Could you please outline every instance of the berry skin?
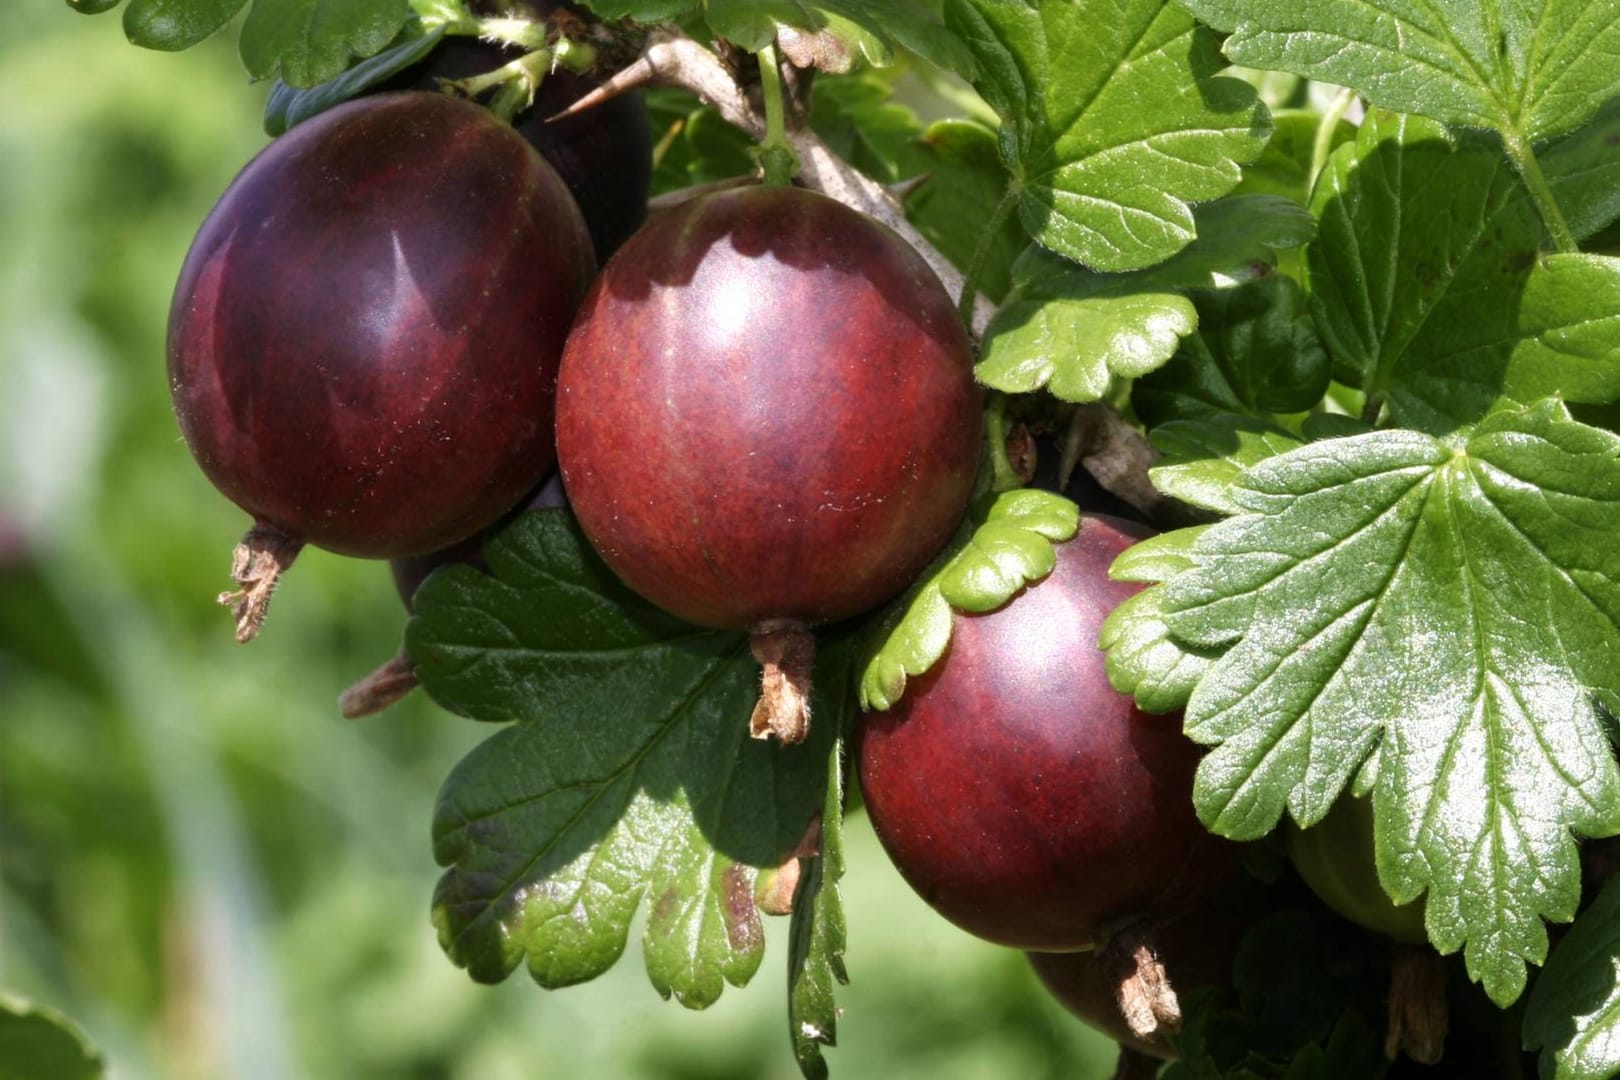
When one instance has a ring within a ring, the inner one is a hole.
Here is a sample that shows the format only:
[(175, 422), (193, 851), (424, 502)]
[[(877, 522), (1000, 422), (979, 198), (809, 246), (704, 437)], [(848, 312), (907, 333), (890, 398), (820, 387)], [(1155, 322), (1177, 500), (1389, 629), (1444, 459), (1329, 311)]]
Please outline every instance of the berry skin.
[(785, 623), (806, 626), (854, 616), (892, 597), (914, 578), (948, 538), (966, 509), (981, 446), (980, 393), (971, 378), (971, 348), (947, 295), (920, 256), (884, 226), (824, 196), (791, 187), (750, 187), (694, 199), (653, 218), (606, 267), (583, 305), (569, 340), (559, 381), (558, 452), (569, 501), (594, 546), (624, 581), (655, 604), (698, 625), (751, 631)]
[(1327, 906), (1350, 921), (1381, 934), (1400, 944), (1425, 945), (1429, 941), (1425, 927), (1425, 903), (1420, 899), (1397, 906), (1379, 883), (1374, 850), (1373, 816), (1370, 799), (1345, 793), (1337, 800), (1324, 819), (1307, 830), (1290, 821), (1284, 826), (1289, 857), (1302, 879)]
[(1107, 569), (1119, 553), (1146, 534), (1145, 529), (1117, 519), (1083, 516), (1077, 537), (1057, 547), (1053, 573), (990, 614), (953, 616), (953, 634), (945, 658), (913, 684), (893, 710), (863, 718), (856, 753), (861, 787), (874, 828), (902, 876), (944, 917), (985, 940), (1027, 950), (1067, 951), (1093, 948), (1116, 931), (1191, 907), (1224, 885), (1235, 864), (1236, 847), (1209, 834), (1196, 819), (1190, 797), (1200, 749), (1182, 734), (1179, 715), (1149, 716), (1109, 685), (1097, 637), (1105, 616), (1139, 586), (1108, 580)]
[[(638, 92), (623, 93), (578, 115), (551, 119), (598, 85), (593, 79), (561, 69), (549, 72), (541, 82), (533, 105), (513, 117), (513, 127), (552, 165), (574, 196), (589, 229), (599, 262), (604, 262), (645, 221), (652, 174), (651, 130), (644, 96)], [(487, 73), (522, 55), (520, 49), (463, 37), (444, 38), (429, 57), (384, 83), (384, 89), (439, 90), (440, 80), (456, 80)], [(561, 4), (527, 4), (535, 17), (544, 17)]]
[(172, 400), (186, 441), (210, 481), (258, 522), (235, 566), (244, 589), (237, 636), (251, 638), (277, 571), (305, 541), (346, 555), (387, 558), (433, 551), (474, 535), (516, 503), (553, 466), (554, 377), (567, 327), (594, 267), (590, 242), (576, 206), (555, 173), (520, 136), (479, 106), (438, 94), (398, 93), (350, 101), (306, 122), (271, 144), (241, 172), (204, 223), (182, 269), (171, 313), (168, 349)]
[(966, 509), (981, 449), (981, 395), (971, 376), (972, 349), (948, 295), (923, 259), (888, 228), (818, 193), (775, 186), (738, 188), (695, 198), (658, 214), (610, 260), (585, 300), (569, 338), (558, 383), (558, 459), (570, 504), (593, 547), (627, 585), (664, 610), (702, 626), (748, 631), (764, 672), (762, 696), (750, 723), (752, 734), (796, 743), (807, 735), (814, 640), (807, 627), (860, 614), (902, 591), (947, 540)]

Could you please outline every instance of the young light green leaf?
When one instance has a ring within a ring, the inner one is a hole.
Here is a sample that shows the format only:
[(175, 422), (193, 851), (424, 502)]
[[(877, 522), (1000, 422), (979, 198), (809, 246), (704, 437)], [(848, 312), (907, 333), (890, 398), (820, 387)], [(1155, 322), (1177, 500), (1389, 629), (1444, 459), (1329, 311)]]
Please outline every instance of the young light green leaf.
[(973, 84), (1003, 120), (1002, 150), (1013, 177), (1020, 217), (1031, 236), (1050, 249), (1101, 272), (1139, 269), (1164, 260), (1194, 239), (1191, 204), (1227, 194), (1241, 179), (1239, 164), (1259, 156), (1269, 131), (1268, 115), (1251, 85), (1215, 74), (1223, 67), (1214, 36), (1165, 0), (947, 0), (946, 22), (971, 48), (979, 68)]
[(1194, 568), (1167, 581), (1164, 607), (1172, 634), (1198, 649), (1227, 649), (1193, 693), (1187, 708), (1187, 733), (1212, 747), (1198, 773), (1194, 797), (1202, 819), (1220, 834), (1249, 839), (1268, 832), (1286, 808), (1304, 826), (1321, 819), (1353, 773), (1377, 753), (1378, 873), (1398, 904), (1425, 893), (1429, 937), (1443, 953), (1465, 946), (1468, 971), (1500, 1005), (1514, 1000), (1525, 985), (1525, 963), (1540, 963), (1547, 944), (1541, 919), (1568, 920), (1580, 896), (1573, 831), (1594, 837), (1620, 832), (1620, 780), (1599, 712), (1620, 702), (1620, 437), (1573, 422), (1561, 404), (1549, 400), (1524, 411), (1494, 413), (1460, 445), (1399, 429), (1311, 444), (1253, 467), (1231, 493), (1246, 512), (1209, 528), (1193, 549)]
[[(1218, 652), (1191, 650), (1170, 635), (1163, 611), (1164, 587), (1155, 583), (1116, 607), (1101, 627), (1099, 643), (1107, 652), (1107, 671), (1110, 682), (1119, 692), (1133, 694), (1139, 708), (1157, 714), (1183, 708)], [(1118, 580), (1160, 583), (1196, 566), (1192, 551), (1205, 526), (1196, 526), (1158, 535), (1133, 546), (1116, 558), (1109, 575)]]
[(759, 868), (777, 867), (799, 842), (824, 793), (822, 770), (834, 731), (815, 729), (802, 747), (782, 747), (749, 738), (746, 718), (757, 693), (758, 672), (742, 635), (694, 629), (662, 614), (628, 592), (595, 557), (565, 511), (537, 511), (519, 518), (483, 550), (494, 577), (460, 565), (437, 573), (418, 591), (406, 641), (422, 685), (441, 705), (477, 720), (519, 720), (482, 744), (456, 767), (441, 790), (434, 823), (435, 856), (446, 869), (434, 896), (434, 918), (447, 954), (480, 981), (500, 981), (522, 962), (540, 984), (553, 988), (593, 978), (618, 960), (637, 908), (647, 900), (644, 961), (656, 990), (696, 1009), (715, 1001), (725, 984), (743, 985), (758, 968), (765, 944), (753, 890)]
[(78, 1026), (56, 1010), (41, 1007), (8, 995), (0, 995), (0, 1080), (96, 1080), (104, 1075), (104, 1063)]
[(1173, 421), (1153, 428), (1149, 441), (1162, 455), (1160, 462), (1149, 470), (1150, 480), (1159, 491), (1192, 505), (1227, 515), (1241, 512), (1241, 506), (1232, 499), (1231, 490), (1246, 470), (1262, 461), (1297, 448), (1302, 441), (1284, 430), (1257, 419), (1231, 413), (1202, 419)]
[(123, 17), (125, 34), (132, 43), (147, 48), (163, 51), (183, 51), (205, 40), (227, 23), (244, 5), (245, 0), (130, 0)]
[(1620, 155), (1614, 151), (1620, 143), (1620, 97), (1610, 102), (1579, 130), (1538, 153), (1537, 159), (1558, 205), (1576, 239), (1586, 239), (1620, 218)]
[(1356, 144), (1340, 148), (1319, 181), (1312, 202), (1320, 229), (1307, 251), (1312, 313), (1339, 380), (1387, 402), (1396, 423), (1439, 435), (1476, 423), (1501, 400), (1505, 370), (1517, 336), (1515, 299), (1539, 256), (1543, 229), (1523, 188), (1499, 151), (1480, 140), (1460, 138), (1456, 144), (1433, 121), (1375, 112), (1362, 126)]
[[(829, 1072), (821, 1048), (836, 1045), (837, 1008), (835, 986), (849, 983), (844, 961), (847, 939), (846, 919), (839, 887), (845, 868), (843, 841), (844, 774), (843, 743), (840, 739), (833, 747), (827, 769), (827, 787), (821, 820), (819, 853), (803, 860), (803, 877), (795, 898), (790, 934), (788, 1022), (796, 1059), (806, 1080), (825, 1080)], [(824, 723), (827, 717), (825, 709), (817, 715)]]
[(1015, 292), (989, 323), (976, 376), (987, 386), (1014, 394), (1047, 387), (1059, 398), (1078, 402), (1095, 401), (1107, 393), (1115, 379), (1137, 378), (1163, 365), (1197, 326), (1197, 309), (1181, 290), (1231, 284), (1269, 271), (1279, 250), (1300, 245), (1312, 236), (1312, 218), (1301, 208), (1273, 195), (1225, 198), (1200, 207), (1195, 214), (1198, 238), (1170, 259), (1149, 269), (1121, 274), (1098, 274), (1033, 245), (1013, 266)]
[(274, 83), (267, 98), (263, 123), (266, 134), (276, 137), (302, 122), (336, 105), (352, 99), (427, 57), (445, 36), (442, 26), (422, 36), (408, 37), (380, 53), (351, 67), (336, 78), (308, 89), (296, 89), (279, 79)]
[(1519, 302), (1517, 340), (1509, 361), (1504, 388), (1505, 396), (1523, 403), (1552, 395), (1583, 404), (1605, 404), (1620, 398), (1620, 259), (1594, 255), (1558, 254), (1546, 256), (1531, 269)]
[(996, 494), (974, 509), (945, 555), (874, 623), (867, 641), (859, 694), (863, 709), (886, 712), (903, 695), (908, 679), (923, 674), (939, 660), (949, 642), (952, 610), (971, 612), (994, 611), (1029, 583), (1045, 578), (1056, 563), (1052, 545), (1071, 539), (1078, 529), (1079, 511), (1075, 504), (1059, 495), (1033, 489), (1019, 489)]
[(1014, 299), (999, 309), (986, 330), (981, 358), (974, 373), (984, 385), (1009, 393), (1026, 393), (1046, 386), (1054, 396), (1071, 402), (1097, 401), (1108, 392), (1115, 378), (1128, 379), (1143, 375), (1168, 361), (1183, 338), (1197, 327), (1194, 303), (1178, 293), (1160, 291), (1122, 294), (1112, 293), (1036, 299)]
[(407, 0), (349, 0), (337, 5), (319, 0), (256, 0), (242, 26), (239, 46), (243, 62), (252, 77), (264, 80), (278, 75), (292, 87), (311, 87), (339, 76), (356, 59), (372, 56), (393, 42), (410, 12)]
[(1328, 358), (1306, 310), (1305, 296), (1296, 282), (1285, 275), (1273, 274), (1224, 290), (1197, 290), (1190, 295), (1198, 311), (1198, 332), (1184, 340), (1174, 357), (1163, 367), (1138, 381), (1132, 388), (1132, 403), (1140, 419), (1152, 426), (1176, 419), (1210, 418), (1236, 413), (1263, 416), (1302, 412), (1319, 404), (1327, 388), (1330, 374)]
[(1353, 88), (1377, 106), (1465, 127), (1489, 128), (1533, 142), (1574, 131), (1603, 103), (1620, 92), (1620, 0), (1551, 0), (1530, 4), (1507, 0), (1180, 0), (1184, 7), (1217, 29), (1231, 32), (1223, 50), (1234, 63), (1284, 71)]
[(1556, 947), (1533, 987), (1524, 1017), (1523, 1041), (1527, 1050), (1541, 1049), (1541, 1076), (1551, 1080), (1602, 1080), (1620, 1073), (1620, 877), (1611, 877)]

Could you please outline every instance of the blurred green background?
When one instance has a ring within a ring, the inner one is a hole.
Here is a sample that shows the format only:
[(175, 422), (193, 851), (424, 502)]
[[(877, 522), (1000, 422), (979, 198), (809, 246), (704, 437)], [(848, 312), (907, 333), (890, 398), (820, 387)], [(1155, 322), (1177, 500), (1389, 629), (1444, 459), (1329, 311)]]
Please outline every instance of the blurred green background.
[[(765, 971), (702, 1015), (659, 1000), (644, 978), (634, 938), (624, 962), (596, 984), (547, 994), (518, 976), (498, 988), (476, 986), (440, 954), (426, 915), (436, 873), (427, 836), (438, 781), (489, 729), (446, 714), (418, 696), (365, 723), (338, 719), (336, 694), (397, 648), (404, 616), (384, 567), (307, 551), (279, 594), (266, 634), (247, 650), (233, 643), (227, 614), (213, 603), (246, 518), (209, 487), (181, 444), (166, 396), (163, 339), (172, 284), (192, 234), (220, 190), (259, 146), (263, 87), (248, 84), (227, 36), (183, 55), (154, 55), (127, 45), (116, 16), (80, 17), (58, 2), (0, 5), (0, 355), (0, 988), (61, 1009), (83, 1023), (118, 1078), (163, 1080), (578, 1077), (717, 1078), (795, 1077), (784, 1020), (784, 922), (776, 921)], [(1112, 1070), (1113, 1050), (1044, 998), (1019, 955), (968, 940), (925, 909), (894, 875), (862, 818), (850, 826), (850, 973), (834, 1076), (935, 1078), (1102, 1077)]]

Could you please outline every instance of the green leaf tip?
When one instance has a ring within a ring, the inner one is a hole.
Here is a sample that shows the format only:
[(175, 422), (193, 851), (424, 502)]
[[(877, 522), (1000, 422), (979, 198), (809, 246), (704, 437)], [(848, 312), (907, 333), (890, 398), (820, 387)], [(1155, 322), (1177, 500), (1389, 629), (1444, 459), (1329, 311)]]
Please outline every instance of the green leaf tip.
[(985, 612), (1001, 606), (1025, 586), (1046, 576), (1056, 563), (1052, 545), (1071, 539), (1079, 528), (1079, 508), (1063, 496), (1034, 489), (1019, 489), (998, 494), (976, 509), (949, 549), (919, 581), (875, 622), (868, 638), (860, 688), (861, 707), (870, 711), (887, 711), (902, 697), (908, 680), (926, 672), (942, 657), (950, 639), (952, 611)]

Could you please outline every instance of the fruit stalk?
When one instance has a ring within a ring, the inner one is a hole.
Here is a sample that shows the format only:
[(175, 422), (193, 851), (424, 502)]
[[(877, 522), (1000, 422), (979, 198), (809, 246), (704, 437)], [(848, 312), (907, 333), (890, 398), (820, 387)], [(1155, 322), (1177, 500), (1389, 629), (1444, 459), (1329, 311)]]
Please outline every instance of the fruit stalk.
[(774, 734), (785, 744), (802, 742), (808, 733), (811, 716), (810, 697), (815, 650), (815, 637), (803, 624), (789, 622), (762, 628), (754, 632), (750, 637), (751, 652), (762, 668), (762, 692), (751, 717), (750, 732), (754, 738), (766, 738)]
[(261, 520), (252, 527), (233, 551), (231, 576), (239, 588), (221, 593), (217, 599), (220, 604), (231, 608), (236, 621), (236, 641), (246, 644), (257, 636), (267, 614), (270, 601), (281, 576), (293, 563), (303, 546), (302, 540)]
[(394, 657), (348, 688), (339, 697), (341, 715), (346, 719), (358, 719), (381, 712), (401, 700), (418, 686), (414, 664), (403, 647)]
[(1121, 1013), (1133, 1034), (1144, 1040), (1151, 1040), (1165, 1032), (1174, 1032), (1180, 1029), (1182, 1016), (1178, 998), (1159, 955), (1150, 924), (1138, 921), (1125, 926), (1111, 936), (1103, 951), (1102, 962), (1115, 973), (1116, 995)]

